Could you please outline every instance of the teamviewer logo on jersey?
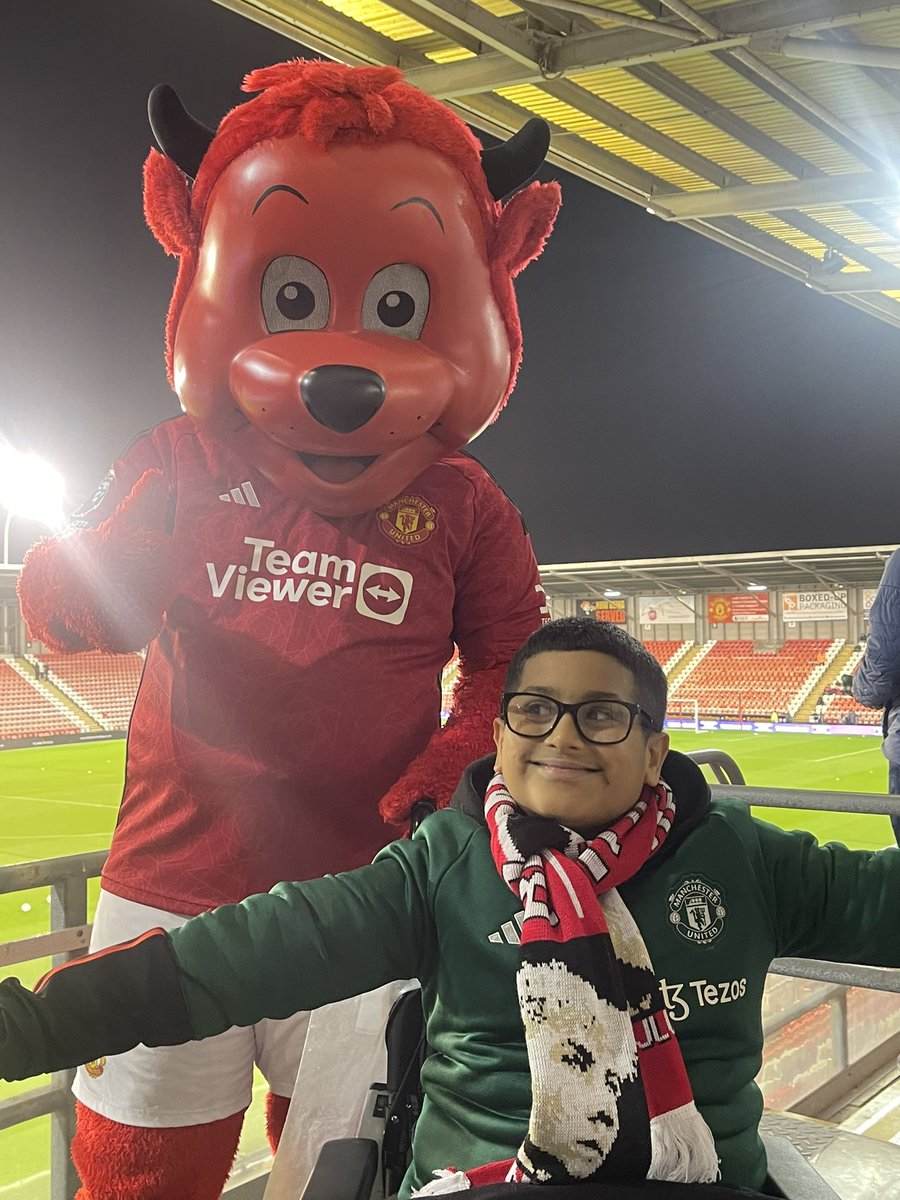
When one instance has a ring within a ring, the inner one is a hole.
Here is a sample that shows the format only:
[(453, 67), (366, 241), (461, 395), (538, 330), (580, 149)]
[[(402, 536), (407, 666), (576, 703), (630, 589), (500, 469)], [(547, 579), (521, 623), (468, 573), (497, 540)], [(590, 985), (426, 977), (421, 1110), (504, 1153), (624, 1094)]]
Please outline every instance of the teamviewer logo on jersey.
[(395, 568), (366, 562), (361, 565), (356, 594), (356, 609), (362, 615), (382, 622), (399, 625), (404, 619), (408, 606), (413, 584), (413, 576), (408, 572)]

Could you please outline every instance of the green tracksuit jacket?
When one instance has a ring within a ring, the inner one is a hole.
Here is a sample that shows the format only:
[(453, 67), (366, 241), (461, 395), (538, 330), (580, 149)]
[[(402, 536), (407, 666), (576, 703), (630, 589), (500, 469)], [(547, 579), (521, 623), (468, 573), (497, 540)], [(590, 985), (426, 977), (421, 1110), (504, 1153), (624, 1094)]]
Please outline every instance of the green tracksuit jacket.
[[(17, 1078), (123, 1050), (134, 1043), (175, 1044), (335, 1001), (399, 978), (420, 978), (432, 1055), (424, 1066), (425, 1103), (416, 1133), (414, 1162), (404, 1190), (428, 1181), (432, 1170), (451, 1164), (462, 1169), (513, 1156), (526, 1130), (530, 1106), (530, 1076), (515, 988), (519, 903), (494, 869), (481, 802), (492, 764), (483, 759), (464, 774), (452, 808), (429, 816), (412, 839), (388, 845), (368, 868), (300, 883), (281, 883), (273, 891), (195, 918), (174, 933), (146, 935), (130, 948), (90, 957), (52, 972), (33, 995), (12, 980), (0, 985), (0, 1076)], [(776, 955), (797, 955), (889, 966), (900, 965), (900, 850), (854, 851), (754, 819), (740, 800), (711, 800), (699, 768), (673, 751), (662, 769), (679, 805), (675, 825), (661, 852), (620, 891), (641, 929), (676, 1029), (696, 1101), (715, 1137), (725, 1183), (759, 1188), (765, 1176), (765, 1155), (756, 1130), (763, 1102), (754, 1081), (762, 1060), (761, 1002), (767, 967)]]

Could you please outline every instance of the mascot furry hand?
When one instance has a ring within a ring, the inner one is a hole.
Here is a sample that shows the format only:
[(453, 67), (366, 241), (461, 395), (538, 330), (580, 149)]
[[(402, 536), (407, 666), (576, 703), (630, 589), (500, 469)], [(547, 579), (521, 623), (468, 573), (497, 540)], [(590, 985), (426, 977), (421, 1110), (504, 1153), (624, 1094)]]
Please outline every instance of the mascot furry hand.
[[(516, 377), (522, 341), (511, 279), (541, 251), (560, 203), (557, 185), (525, 185), (545, 157), (549, 130), (535, 120), (499, 149), (485, 152), (449, 109), (404, 83), (398, 70), (295, 61), (251, 73), (244, 86), (259, 95), (226, 115), (215, 135), (189, 116), (172, 90), (161, 86), (151, 96), (151, 121), (163, 154), (152, 150), (145, 168), (145, 209), (150, 229), (180, 264), (167, 322), (167, 362), (185, 415), (165, 421), (131, 445), (72, 534), (37, 544), (21, 572), (20, 601), (33, 636), (58, 651), (149, 649), (130, 728), (125, 792), (108, 862), (92, 948), (182, 917), (297, 879), (350, 868), (370, 860), (422, 794), (445, 803), (464, 765), (486, 751), (506, 663), (545, 612), (533, 554), (518, 513), (478, 464), (460, 452), (500, 411)], [(101, 1063), (79, 1076), (79, 1130), (73, 1149), (90, 1200), (150, 1194), (216, 1196), (228, 1169), (245, 1101), (231, 1102), (181, 1050), (164, 1065)], [(441, 732), (439, 675), (457, 643), (462, 672), (453, 715)], [(199, 1078), (202, 1094), (192, 1107), (171, 1106)], [(272, 1092), (289, 1095), (293, 1079), (278, 1048), (283, 1081)], [(269, 1110), (276, 1137), (287, 1102)]]

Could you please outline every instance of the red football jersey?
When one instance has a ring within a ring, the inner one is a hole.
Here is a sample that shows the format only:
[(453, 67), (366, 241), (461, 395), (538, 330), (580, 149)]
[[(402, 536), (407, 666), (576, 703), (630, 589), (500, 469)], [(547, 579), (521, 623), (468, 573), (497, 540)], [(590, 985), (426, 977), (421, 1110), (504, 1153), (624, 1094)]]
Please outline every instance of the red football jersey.
[(242, 460), (203, 445), (188, 417), (163, 422), (133, 445), (113, 470), (87, 518), (93, 525), (111, 515), (147, 468), (161, 468), (173, 492), (170, 528), (181, 555), (180, 592), (148, 653), (129, 731), (125, 791), (104, 879), (106, 889), (131, 900), (190, 915), (265, 890), (284, 879), (301, 879), (362, 865), (395, 834), (378, 816), (378, 801), (440, 726), (440, 672), (457, 642), (470, 672), (506, 662), (541, 620), (544, 599), (531, 546), (519, 513), (478, 463), (459, 453), (423, 471), (403, 493), (377, 511), (344, 519), (319, 516), (279, 493)]

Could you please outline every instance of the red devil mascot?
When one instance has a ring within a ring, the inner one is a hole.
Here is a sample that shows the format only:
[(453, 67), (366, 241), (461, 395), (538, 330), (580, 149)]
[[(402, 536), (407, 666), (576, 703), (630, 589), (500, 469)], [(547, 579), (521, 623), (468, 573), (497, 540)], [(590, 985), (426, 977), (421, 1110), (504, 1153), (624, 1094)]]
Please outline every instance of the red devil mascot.
[[(244, 88), (259, 95), (226, 115), (215, 135), (189, 116), (172, 90), (162, 86), (151, 97), (151, 121), (163, 154), (152, 150), (145, 169), (145, 210), (151, 230), (180, 264), (167, 322), (168, 369), (185, 414), (162, 423), (131, 445), (70, 535), (37, 544), (22, 571), (20, 594), (32, 635), (57, 651), (149, 649), (129, 733), (125, 794), (103, 881), (92, 949), (119, 942), (276, 884), (362, 865), (402, 827), (417, 797), (446, 801), (464, 764), (490, 749), (490, 727), (508, 658), (542, 618), (543, 596), (522, 519), (481, 467), (459, 450), (494, 419), (512, 387), (522, 346), (512, 279), (542, 249), (560, 203), (557, 185), (525, 185), (547, 152), (548, 127), (535, 120), (498, 150), (485, 151), (449, 109), (404, 83), (398, 70), (295, 61), (251, 73)], [(207, 1200), (218, 1196), (234, 1155), (256, 1061), (269, 1081), (269, 1137), (278, 1143), (304, 1034), (295, 1019), (232, 1031), (205, 1043), (101, 1059), (78, 1073), (79, 1122), (73, 1152), (86, 1200)], [(440, 672), (457, 644), (462, 674), (451, 719), (440, 731)]]

